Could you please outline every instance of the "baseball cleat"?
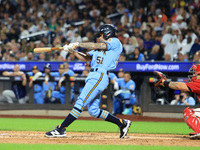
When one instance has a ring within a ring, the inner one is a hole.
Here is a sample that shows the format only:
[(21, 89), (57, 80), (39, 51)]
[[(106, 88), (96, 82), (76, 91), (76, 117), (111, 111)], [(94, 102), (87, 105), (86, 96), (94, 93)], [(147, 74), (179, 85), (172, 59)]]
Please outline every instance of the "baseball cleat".
[(123, 124), (120, 128), (120, 138), (124, 138), (124, 136), (126, 136), (128, 132), (131, 125), (131, 121), (129, 120), (123, 120), (124, 122), (124, 126)]
[(63, 129), (59, 129), (57, 125), (56, 129), (53, 130), (45, 133), (46, 136), (49, 137), (65, 137), (66, 135), (66, 129), (65, 128)]
[(191, 133), (190, 138), (192, 140), (199, 140), (200, 138), (200, 133), (196, 133), (198, 134), (194, 134), (192, 135)]

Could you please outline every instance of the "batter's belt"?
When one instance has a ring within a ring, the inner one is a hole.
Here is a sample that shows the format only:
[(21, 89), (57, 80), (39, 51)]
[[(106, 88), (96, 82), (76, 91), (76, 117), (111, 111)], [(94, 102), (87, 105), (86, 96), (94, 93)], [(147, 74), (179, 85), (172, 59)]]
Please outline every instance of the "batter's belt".
[(110, 72), (102, 68), (92, 68), (91, 67), (90, 72), (100, 72), (108, 74)]

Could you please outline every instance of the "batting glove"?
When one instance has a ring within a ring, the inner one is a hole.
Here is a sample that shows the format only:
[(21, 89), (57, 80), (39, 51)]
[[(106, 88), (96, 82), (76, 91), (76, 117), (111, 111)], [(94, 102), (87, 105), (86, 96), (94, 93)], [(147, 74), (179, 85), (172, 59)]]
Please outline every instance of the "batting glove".
[(76, 51), (72, 48), (74, 47), (66, 44), (64, 47), (64, 50), (70, 53), (72, 53)]
[(73, 47), (73, 49), (77, 49), (79, 46), (79, 42), (74, 42), (76, 43), (71, 43), (68, 45)]

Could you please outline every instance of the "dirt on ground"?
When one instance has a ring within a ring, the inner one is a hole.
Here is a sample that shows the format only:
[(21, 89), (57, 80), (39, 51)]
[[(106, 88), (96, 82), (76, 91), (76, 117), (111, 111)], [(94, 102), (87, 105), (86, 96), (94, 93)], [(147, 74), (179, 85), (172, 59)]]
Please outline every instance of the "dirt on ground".
[(87, 144), (108, 145), (153, 145), (174, 146), (200, 146), (200, 144), (199, 140), (191, 140), (190, 141), (189, 136), (179, 135), (157, 134), (128, 134), (125, 138), (121, 139), (119, 137), (119, 133), (101, 133), (71, 132), (67, 132), (67, 137), (61, 138), (49, 138), (44, 136), (45, 132), (27, 131), (0, 131), (0, 143), (15, 143), (36, 144), (79, 144), (77, 145), (83, 144)]
[[(125, 138), (121, 139), (119, 137), (119, 133), (101, 133), (79, 132), (67, 132), (67, 136), (63, 138), (51, 138), (45, 137), (45, 132), (29, 131), (0, 131), (0, 143), (14, 143), (37, 144), (87, 144), (110, 145), (152, 145), (175, 146), (200, 146), (200, 144), (199, 140), (191, 140), (189, 139), (189, 135), (181, 135), (159, 134), (144, 134), (128, 133), (128, 134)], [(131, 115), (133, 116), (120, 116), (120, 115), (117, 117), (129, 119), (132, 121), (157, 121), (161, 122), (165, 121), (170, 122), (184, 122), (184, 120), (183, 119), (161, 118), (157, 118), (137, 116)], [(66, 117), (57, 117), (35, 116), (5, 116), (1, 115), (0, 118), (6, 117), (6, 118), (10, 117), (15, 118), (40, 118), (59, 119), (63, 119)], [(81, 117), (80, 120), (82, 119), (87, 120), (98, 120), (90, 117)]]

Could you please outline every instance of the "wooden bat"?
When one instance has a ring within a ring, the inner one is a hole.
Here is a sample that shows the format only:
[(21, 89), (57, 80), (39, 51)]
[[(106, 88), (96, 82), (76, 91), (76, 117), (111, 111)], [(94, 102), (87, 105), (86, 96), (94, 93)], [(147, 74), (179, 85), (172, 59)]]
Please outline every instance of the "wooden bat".
[(65, 48), (61, 47), (45, 47), (41, 48), (36, 48), (34, 49), (34, 53), (38, 53), (49, 52), (56, 50), (62, 50)]
[[(65, 48), (63, 47), (44, 47), (40, 48), (34, 48), (34, 53), (40, 53), (47, 52), (51, 52), (57, 50), (62, 50)], [(85, 56), (87, 55), (81, 52), (75, 51), (76, 52), (84, 56)]]

